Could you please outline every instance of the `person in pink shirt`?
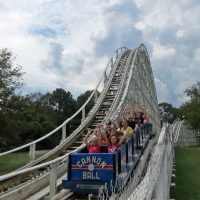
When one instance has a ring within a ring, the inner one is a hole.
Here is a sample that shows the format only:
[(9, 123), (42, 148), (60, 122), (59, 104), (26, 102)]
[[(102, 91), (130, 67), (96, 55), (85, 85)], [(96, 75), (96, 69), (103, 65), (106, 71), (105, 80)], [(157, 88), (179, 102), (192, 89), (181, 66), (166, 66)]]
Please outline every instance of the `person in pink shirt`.
[(106, 139), (106, 142), (108, 146), (108, 153), (111, 153), (117, 151), (120, 146), (119, 142), (118, 144), (118, 139), (116, 135), (114, 134), (112, 134), (110, 138), (110, 140)]
[(91, 153), (101, 153), (101, 139), (102, 141), (100, 130), (99, 128), (95, 130), (95, 135), (92, 136), (90, 140), (90, 142), (88, 142), (88, 138), (90, 134), (90, 132), (88, 132), (84, 140), (85, 143), (90, 154)]
[(118, 142), (118, 139), (116, 135), (111, 135), (110, 139), (110, 143), (108, 145), (108, 153), (111, 153), (117, 151), (119, 149), (120, 145)]

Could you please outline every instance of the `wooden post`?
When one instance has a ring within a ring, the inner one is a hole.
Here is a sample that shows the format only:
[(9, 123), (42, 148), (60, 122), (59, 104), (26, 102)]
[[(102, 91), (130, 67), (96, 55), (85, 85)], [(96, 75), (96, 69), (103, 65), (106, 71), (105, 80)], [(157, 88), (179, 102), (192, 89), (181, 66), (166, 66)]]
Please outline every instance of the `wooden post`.
[(62, 138), (61, 142), (63, 142), (66, 138), (66, 125), (67, 124), (63, 125), (62, 130)]
[(56, 194), (57, 190), (57, 171), (56, 173), (57, 169), (57, 163), (53, 163), (51, 164), (50, 165), (51, 170), (50, 173), (50, 189), (49, 196), (52, 197)]
[(113, 58), (111, 58), (111, 68), (113, 68)]
[(82, 117), (81, 121), (82, 123), (85, 119), (85, 107), (83, 107), (82, 112)]
[(107, 80), (107, 75), (105, 70), (104, 72), (104, 84), (105, 84)]
[(95, 99), (95, 103), (97, 103), (98, 97), (98, 91), (96, 90), (94, 95)]
[(31, 161), (34, 160), (35, 160), (35, 153), (36, 143), (34, 143), (30, 145), (29, 157)]

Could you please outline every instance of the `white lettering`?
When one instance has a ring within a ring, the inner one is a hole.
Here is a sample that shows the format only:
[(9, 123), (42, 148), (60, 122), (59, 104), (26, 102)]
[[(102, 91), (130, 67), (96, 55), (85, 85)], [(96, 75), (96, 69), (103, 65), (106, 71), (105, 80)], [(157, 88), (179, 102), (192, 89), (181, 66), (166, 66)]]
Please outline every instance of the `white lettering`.
[(83, 179), (87, 179), (87, 176), (86, 172), (83, 172)]
[(88, 156), (84, 158), (81, 158), (81, 160), (77, 162), (78, 167), (80, 167), (80, 168), (84, 166), (85, 165), (93, 164), (96, 165), (100, 165), (102, 169), (103, 168), (108, 164), (106, 162), (101, 159), (103, 158), (99, 158), (95, 156), (90, 157), (92, 156)]
[(96, 157), (94, 155), (92, 158), (92, 163), (94, 163), (95, 165), (96, 161)]
[(78, 161), (77, 164), (81, 169), (82, 165), (80, 162), (80, 161)]
[(97, 165), (100, 165), (101, 161), (101, 158), (98, 158), (96, 162)]
[(91, 160), (90, 156), (87, 156), (86, 158), (88, 164), (89, 162), (90, 164)]
[(108, 164), (104, 161), (102, 161), (101, 166), (103, 168)]
[(85, 158), (84, 158), (81, 159), (82, 165), (88, 164), (87, 163)]
[(82, 178), (83, 177), (84, 180), (100, 180), (100, 176), (99, 176), (98, 172), (83, 172), (82, 176), (83, 174)]

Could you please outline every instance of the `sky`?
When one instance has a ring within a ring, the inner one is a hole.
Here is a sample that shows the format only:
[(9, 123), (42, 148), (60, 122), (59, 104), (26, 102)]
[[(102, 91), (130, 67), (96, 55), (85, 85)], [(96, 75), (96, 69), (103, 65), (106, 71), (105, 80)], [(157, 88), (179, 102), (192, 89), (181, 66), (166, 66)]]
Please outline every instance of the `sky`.
[(5, 48), (9, 48), (16, 56), (15, 63), (21, 65), (24, 72), (25, 71), (23, 92), (26, 93), (54, 91), (57, 88), (62, 88), (71, 92), (74, 98), (88, 90), (94, 89), (98, 81), (114, 51), (120, 47), (125, 46), (131, 49), (138, 47), (142, 43), (146, 45), (150, 58), (159, 102), (167, 102), (172, 104), (177, 107), (187, 100), (184, 90), (196, 83), (200, 80), (200, 0), (194, 0), (110, 0), (16, 0), (0, 0), (0, 49)]

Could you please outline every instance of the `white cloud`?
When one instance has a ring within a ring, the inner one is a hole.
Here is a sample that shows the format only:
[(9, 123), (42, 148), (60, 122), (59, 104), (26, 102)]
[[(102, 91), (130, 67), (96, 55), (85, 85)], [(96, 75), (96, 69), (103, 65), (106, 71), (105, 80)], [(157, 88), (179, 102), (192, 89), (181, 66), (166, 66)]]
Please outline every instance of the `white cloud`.
[(172, 47), (168, 46), (163, 46), (158, 42), (154, 42), (153, 44), (152, 42), (153, 50), (153, 54), (152, 52), (153, 59), (163, 59), (165, 57), (173, 55), (176, 53), (176, 49)]
[(169, 100), (170, 91), (168, 89), (167, 85), (158, 78), (156, 77), (154, 77), (154, 79), (156, 87), (157, 94), (159, 94), (159, 103), (168, 101), (169, 103), (170, 99)]
[(17, 56), (16, 63), (22, 65), (23, 69), (26, 73), (25, 77), (26, 91), (51, 90), (61, 87), (77, 95), (86, 90), (94, 88), (110, 57), (115, 49), (125, 45), (131, 48), (135, 48), (141, 43), (145, 43), (148, 48), (153, 70), (156, 77), (155, 81), (156, 83), (159, 101), (169, 101), (178, 106), (185, 99), (184, 88), (196, 82), (200, 78), (199, 39), (200, 32), (199, 21), (200, 15), (199, 11), (200, 7), (200, 2), (196, 0), (189, 1), (185, 0), (181, 1), (165, 0), (161, 1), (153, 0), (146, 1), (142, 0), (90, 0), (86, 1), (80, 0), (62, 0), (58, 1), (54, 0), (17, 0), (2, 0), (0, 3), (0, 48), (10, 48)]
[(184, 36), (184, 30), (178, 30), (176, 33), (176, 37), (179, 38), (180, 38)]

